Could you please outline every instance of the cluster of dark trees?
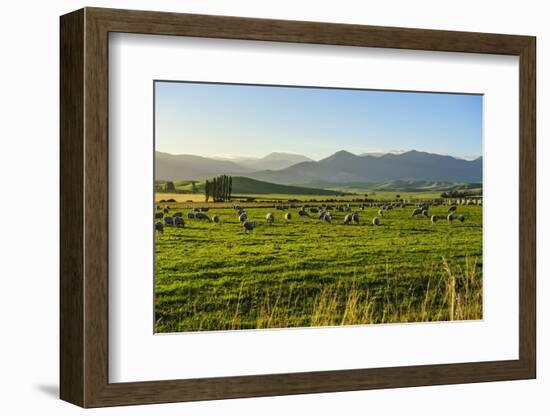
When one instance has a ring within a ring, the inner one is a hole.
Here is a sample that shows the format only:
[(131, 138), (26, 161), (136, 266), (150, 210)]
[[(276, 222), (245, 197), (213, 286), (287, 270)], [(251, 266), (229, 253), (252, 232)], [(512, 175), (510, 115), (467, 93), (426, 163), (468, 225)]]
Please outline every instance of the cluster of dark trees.
[(165, 192), (170, 193), (175, 193), (176, 191), (175, 185), (174, 182), (170, 181), (168, 181), (165, 183), (164, 190)]
[(206, 180), (205, 185), (205, 199), (207, 203), (211, 197), (214, 202), (219, 202), (226, 201), (231, 199), (232, 187), (232, 177), (227, 175), (221, 175), (214, 178), (210, 180)]

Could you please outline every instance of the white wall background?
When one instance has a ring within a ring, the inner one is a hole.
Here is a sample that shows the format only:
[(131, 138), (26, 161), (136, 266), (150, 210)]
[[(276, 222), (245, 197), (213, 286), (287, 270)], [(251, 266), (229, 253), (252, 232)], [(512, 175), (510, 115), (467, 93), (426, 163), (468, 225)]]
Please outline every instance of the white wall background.
[(0, 410), (2, 414), (44, 414), (67, 415), (80, 414), (83, 410), (58, 400), (58, 177), (59, 171), (58, 124), (59, 53), (58, 16), (84, 6), (96, 6), (303, 20), (536, 35), (538, 39), (538, 214), (538, 250), (539, 376), (536, 381), (509, 382), (311, 395), (91, 410), (87, 414), (117, 415), (308, 414), (372, 414), (447, 415), (514, 414), (546, 415), (550, 408), (550, 363), (545, 354), (549, 330), (543, 331), (548, 311), (543, 303), (550, 299), (550, 286), (544, 282), (549, 262), (543, 256), (545, 244), (550, 237), (550, 222), (543, 219), (542, 212), (550, 210), (549, 192), (542, 192), (550, 171), (542, 166), (550, 161), (550, 146), (545, 141), (544, 130), (545, 102), (550, 101), (550, 92), (545, 62), (550, 53), (550, 29), (545, 1), (464, 0), (457, 4), (438, 1), (397, 0), (392, 2), (279, 0), (273, 1), (236, 0), (223, 2), (214, 0), (152, 0), (88, 1), (53, 0), (46, 2), (21, 0), (17, 2), (4, 2), (0, 16), (1, 45), (0, 82), (0, 184), (2, 191), (0, 238), (0, 318), (2, 337), (0, 344)]

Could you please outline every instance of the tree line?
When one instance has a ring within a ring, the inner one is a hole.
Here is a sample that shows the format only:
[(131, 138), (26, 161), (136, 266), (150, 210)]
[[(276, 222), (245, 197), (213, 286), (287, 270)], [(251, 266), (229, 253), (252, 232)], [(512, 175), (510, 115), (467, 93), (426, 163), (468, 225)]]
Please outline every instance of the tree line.
[(471, 196), (477, 196), (481, 194), (483, 192), (479, 191), (457, 190), (453, 190), (451, 191), (447, 191), (440, 194), (441, 198), (465, 198)]
[(205, 185), (205, 200), (207, 203), (211, 197), (214, 202), (219, 202), (226, 201), (231, 199), (232, 187), (232, 177), (227, 175), (221, 175), (214, 178), (210, 180), (206, 180)]

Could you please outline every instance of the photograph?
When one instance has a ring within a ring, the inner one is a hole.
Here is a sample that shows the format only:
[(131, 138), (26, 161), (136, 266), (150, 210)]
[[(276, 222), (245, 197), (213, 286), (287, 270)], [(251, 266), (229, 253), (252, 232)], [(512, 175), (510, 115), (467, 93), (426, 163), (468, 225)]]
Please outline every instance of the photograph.
[(155, 79), (153, 112), (154, 134), (154, 191), (152, 231), (154, 235), (154, 333), (327, 327), (483, 320), (483, 95), (458, 92), (402, 91), (316, 86), (239, 84)]

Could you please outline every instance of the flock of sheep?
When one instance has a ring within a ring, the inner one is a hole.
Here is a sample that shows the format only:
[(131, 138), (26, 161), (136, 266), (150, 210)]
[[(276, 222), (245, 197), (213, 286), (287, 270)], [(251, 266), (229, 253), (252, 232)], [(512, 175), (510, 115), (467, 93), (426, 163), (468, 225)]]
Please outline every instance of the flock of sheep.
[[(333, 211), (347, 212), (343, 220), (343, 224), (359, 224), (360, 220), (359, 214), (349, 203), (334, 205), (324, 204), (313, 206), (306, 204), (299, 207), (294, 204), (274, 206), (277, 210), (286, 211), (283, 217), (286, 222), (290, 222), (292, 218), (291, 209), (296, 208), (298, 217), (312, 217), (329, 224), (333, 222)], [(180, 212), (171, 213), (171, 208), (167, 206), (158, 206), (155, 215), (155, 230), (159, 233), (163, 233), (165, 226), (169, 226), (181, 228), (185, 226), (184, 214)], [(375, 207), (379, 208), (377, 214), (372, 220), (372, 226), (379, 226), (382, 220), (390, 211), (396, 208), (405, 209), (408, 205), (403, 202), (392, 202), (388, 203), (363, 203), (356, 206), (360, 211)], [(439, 217), (435, 215), (430, 215), (429, 210), (430, 206), (442, 205), (440, 201), (434, 201), (430, 203), (424, 202), (415, 205), (412, 212), (412, 217), (421, 217), (429, 218), (432, 224), (436, 223)], [(219, 215), (208, 216), (209, 207), (202, 207), (193, 209), (186, 214), (187, 220), (202, 220), (216, 223), (220, 223)], [(459, 205), (480, 205), (476, 202), (472, 204), (468, 201), (449, 201), (450, 206), (447, 211), (446, 220), (450, 224), (455, 220), (462, 222), (466, 221), (464, 215), (456, 213)], [(252, 231), (257, 225), (256, 221), (250, 221), (248, 214), (241, 205), (233, 205), (238, 220), (245, 232)], [(266, 224), (271, 224), (275, 222), (275, 215), (270, 211), (265, 217)]]

